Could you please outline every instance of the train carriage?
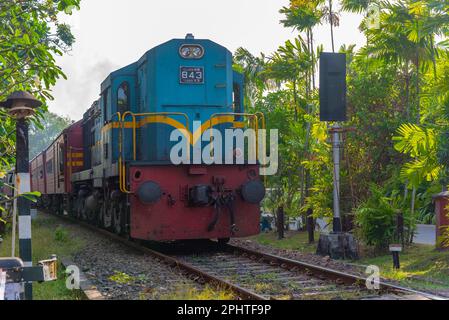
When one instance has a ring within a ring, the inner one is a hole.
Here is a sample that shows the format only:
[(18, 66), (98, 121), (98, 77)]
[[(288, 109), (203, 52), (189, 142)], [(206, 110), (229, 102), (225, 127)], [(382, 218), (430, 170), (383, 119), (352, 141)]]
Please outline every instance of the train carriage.
[(80, 121), (71, 125), (67, 128), (54, 140), (50, 146), (30, 161), (31, 185), (31, 190), (40, 192), (42, 196), (39, 200), (39, 204), (61, 213), (67, 208), (63, 208), (69, 199), (68, 195), (72, 190), (71, 177), (73, 173), (83, 169), (82, 126)]
[(35, 158), (30, 161), (30, 174), (31, 190), (39, 192), (44, 195), (47, 193), (46, 185), (45, 164), (46, 164), (45, 157), (45, 152), (42, 152), (35, 157)]

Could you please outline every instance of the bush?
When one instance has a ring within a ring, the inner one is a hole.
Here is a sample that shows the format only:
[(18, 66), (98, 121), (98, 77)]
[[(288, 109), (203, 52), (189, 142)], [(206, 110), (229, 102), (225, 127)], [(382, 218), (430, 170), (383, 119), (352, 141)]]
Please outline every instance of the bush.
[(382, 190), (372, 185), (371, 190), (372, 195), (368, 200), (357, 209), (356, 214), (357, 231), (359, 236), (367, 245), (374, 246), (378, 249), (385, 249), (394, 239), (396, 227), (396, 219), (398, 211), (391, 205), (392, 199), (383, 195)]

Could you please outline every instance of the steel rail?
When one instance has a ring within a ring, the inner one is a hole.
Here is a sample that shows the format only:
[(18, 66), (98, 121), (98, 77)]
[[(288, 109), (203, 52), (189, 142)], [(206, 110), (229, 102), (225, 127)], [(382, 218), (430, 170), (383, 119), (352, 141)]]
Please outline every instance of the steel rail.
[[(110, 239), (121, 243), (133, 249), (149, 255), (170, 266), (184, 271), (191, 275), (190, 279), (202, 284), (207, 282), (232, 291), (239, 298), (245, 300), (270, 300), (269, 297), (263, 296), (239, 286), (219, 277), (212, 275), (189, 264), (180, 260), (149, 248), (138, 243), (83, 221), (78, 220), (68, 216), (56, 215), (52, 215), (83, 227), (98, 233)], [(221, 247), (229, 253), (240, 253), (250, 259), (257, 259), (262, 262), (279, 265), (281, 268), (293, 271), (301, 271), (312, 277), (324, 280), (331, 280), (338, 284), (355, 285), (367, 290), (366, 285), (366, 278), (360, 276), (339, 271), (308, 263), (303, 261), (286, 258), (230, 244), (227, 244)], [(424, 292), (380, 281), (379, 284), (380, 289), (376, 292), (417, 295), (421, 296), (430, 300), (449, 300), (446, 298)]]
[[(246, 254), (251, 258), (256, 258), (265, 260), (271, 263), (277, 264), (283, 268), (289, 268), (293, 270), (301, 270), (312, 276), (322, 279), (323, 278), (332, 280), (339, 284), (353, 285), (357, 285), (366, 289), (366, 278), (352, 274), (347, 273), (297, 260), (290, 259), (241, 247), (236, 245), (226, 244), (225, 249), (228, 251), (235, 251)], [(392, 292), (396, 293), (420, 295), (431, 300), (449, 300), (446, 298), (442, 297), (425, 292), (388, 283), (379, 280), (380, 291)]]
[(243, 300), (269, 300), (265, 297), (215, 276), (209, 274), (201, 270), (170, 256), (163, 254), (159, 252), (143, 246), (135, 242), (108, 231), (87, 223), (83, 221), (77, 220), (67, 216), (52, 215), (79, 225), (85, 228), (96, 232), (110, 239), (121, 243), (131, 248), (153, 257), (165, 263), (171, 267), (176, 267), (192, 275), (191, 279), (202, 284), (206, 282), (213, 284), (221, 288), (227, 289), (231, 291), (239, 298)]

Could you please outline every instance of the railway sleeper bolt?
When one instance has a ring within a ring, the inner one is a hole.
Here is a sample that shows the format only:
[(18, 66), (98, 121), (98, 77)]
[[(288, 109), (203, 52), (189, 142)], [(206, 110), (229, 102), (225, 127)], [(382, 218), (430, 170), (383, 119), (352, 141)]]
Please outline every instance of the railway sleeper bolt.
[(286, 263), (282, 263), (281, 266), (281, 268), (286, 269), (288, 269), (288, 265)]

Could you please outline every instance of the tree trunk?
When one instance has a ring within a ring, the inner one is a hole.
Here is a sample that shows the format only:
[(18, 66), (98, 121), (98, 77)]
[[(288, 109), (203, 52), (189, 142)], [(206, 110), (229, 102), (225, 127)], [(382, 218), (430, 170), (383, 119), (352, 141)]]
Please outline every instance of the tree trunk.
[(313, 33), (311, 28), (310, 31), (310, 38), (311, 48), (310, 50), (312, 58), (312, 88), (314, 89), (316, 88), (315, 77), (315, 55), (313, 43)]
[(411, 112), (410, 111), (410, 75), (408, 70), (409, 66), (407, 61), (406, 66), (406, 76), (405, 74), (406, 80), (405, 78), (406, 84), (406, 115), (407, 121), (409, 121)]
[(285, 222), (284, 217), (284, 210), (283, 206), (279, 206), (277, 212), (277, 226), (278, 240), (280, 240), (284, 238), (284, 226)]
[(420, 69), (419, 71), (420, 65), (420, 61), (418, 53), (416, 55), (416, 73), (417, 71), (416, 78), (416, 94), (417, 112), (417, 123), (419, 126), (420, 122)]
[(331, 33), (332, 51), (333, 52), (335, 52), (334, 43), (333, 26), (332, 6), (332, 0), (329, 0), (329, 17)]
[(313, 211), (310, 207), (307, 211), (307, 226), (308, 238), (309, 244), (314, 243), (314, 238), (315, 222), (313, 216)]
[(294, 109), (295, 121), (299, 120), (298, 119), (297, 101), (297, 93), (296, 84), (296, 80), (293, 80), (293, 92), (294, 98), (293, 96), (294, 102)]
[(408, 241), (410, 245), (413, 241), (414, 235), (414, 233), (411, 227), (413, 223), (414, 219), (415, 207), (416, 191), (416, 187), (413, 187), (411, 201), (411, 214), (409, 226), (408, 225), (410, 232)]

